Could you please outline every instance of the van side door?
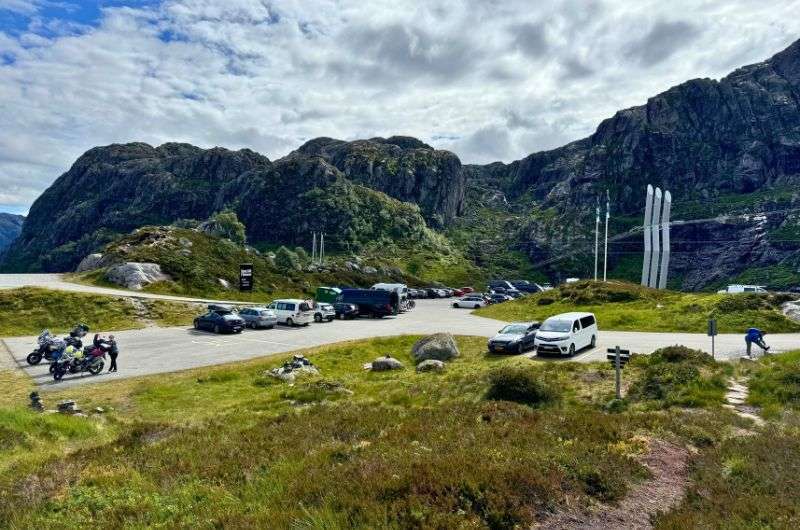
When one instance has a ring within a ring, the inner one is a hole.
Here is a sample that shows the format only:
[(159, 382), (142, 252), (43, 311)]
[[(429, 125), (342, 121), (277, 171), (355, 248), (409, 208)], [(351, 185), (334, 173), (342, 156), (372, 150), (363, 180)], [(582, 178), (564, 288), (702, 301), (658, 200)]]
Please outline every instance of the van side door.
[(572, 338), (575, 345), (576, 350), (579, 350), (584, 347), (584, 339), (582, 335), (580, 321), (576, 319), (573, 323), (572, 328)]

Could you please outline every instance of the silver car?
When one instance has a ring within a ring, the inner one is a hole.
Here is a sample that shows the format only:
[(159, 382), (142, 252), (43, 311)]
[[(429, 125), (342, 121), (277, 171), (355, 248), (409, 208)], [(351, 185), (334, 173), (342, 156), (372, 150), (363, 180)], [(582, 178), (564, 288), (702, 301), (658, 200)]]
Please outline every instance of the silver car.
[(244, 319), (246, 327), (255, 328), (263, 328), (272, 329), (277, 323), (277, 317), (274, 311), (265, 307), (250, 307), (239, 310), (239, 314), (242, 319)]
[(329, 322), (333, 321), (336, 316), (336, 312), (334, 306), (328, 303), (317, 303), (314, 309), (314, 318), (315, 322), (321, 322), (325, 321)]

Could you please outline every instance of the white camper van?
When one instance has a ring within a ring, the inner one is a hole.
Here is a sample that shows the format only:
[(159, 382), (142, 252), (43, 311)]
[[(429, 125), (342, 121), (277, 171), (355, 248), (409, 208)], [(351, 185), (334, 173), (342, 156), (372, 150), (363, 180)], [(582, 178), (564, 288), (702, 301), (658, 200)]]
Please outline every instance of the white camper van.
[(573, 312), (556, 315), (545, 320), (537, 332), (534, 343), (537, 355), (542, 355), (550, 353), (572, 356), (577, 352), (585, 348), (594, 348), (597, 342), (598, 334), (598, 328), (595, 315), (591, 313)]

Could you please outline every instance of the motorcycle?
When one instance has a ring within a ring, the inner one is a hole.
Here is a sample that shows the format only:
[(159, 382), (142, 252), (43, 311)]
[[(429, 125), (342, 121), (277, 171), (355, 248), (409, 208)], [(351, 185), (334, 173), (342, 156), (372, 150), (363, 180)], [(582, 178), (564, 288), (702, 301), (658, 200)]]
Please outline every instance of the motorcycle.
[(92, 375), (97, 375), (102, 372), (105, 365), (106, 353), (102, 348), (91, 346), (87, 346), (83, 351), (83, 355), (76, 355), (73, 350), (65, 349), (64, 353), (57, 358), (52, 366), (52, 373), (55, 381), (60, 381), (67, 372), (72, 373), (77, 373), (88, 372)]
[(61, 339), (53, 335), (46, 329), (41, 332), (37, 339), (38, 347), (25, 358), (29, 365), (38, 365), (44, 359), (52, 363), (55, 354), (62, 351), (68, 346), (72, 346), (80, 349), (83, 345), (81, 338), (85, 336), (89, 329), (85, 324), (78, 324), (70, 331), (70, 335)]
[(29, 365), (36, 365), (40, 363), (43, 358), (49, 361), (52, 361), (56, 352), (62, 351), (67, 345), (64, 340), (54, 336), (48, 330), (44, 329), (37, 339), (38, 347), (25, 358)]

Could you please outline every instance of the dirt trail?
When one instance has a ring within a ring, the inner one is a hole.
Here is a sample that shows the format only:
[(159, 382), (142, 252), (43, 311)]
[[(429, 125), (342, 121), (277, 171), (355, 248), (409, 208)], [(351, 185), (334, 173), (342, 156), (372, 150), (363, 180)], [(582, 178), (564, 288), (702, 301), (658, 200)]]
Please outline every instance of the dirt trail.
[(761, 426), (766, 422), (758, 415), (759, 409), (745, 404), (749, 393), (749, 390), (746, 384), (747, 379), (729, 380), (728, 391), (725, 396), (726, 402), (724, 407), (732, 410), (739, 416), (753, 421), (756, 425)]
[(641, 460), (642, 464), (648, 468), (652, 476), (644, 482), (633, 487), (622, 501), (617, 506), (599, 505), (589, 511), (561, 512), (534, 527), (543, 529), (554, 530), (568, 529), (599, 530), (613, 529), (618, 530), (636, 530), (652, 528), (651, 517), (657, 513), (666, 511), (678, 504), (683, 498), (688, 482), (688, 469), (689, 451), (683, 447), (660, 440), (652, 440), (647, 453)]

